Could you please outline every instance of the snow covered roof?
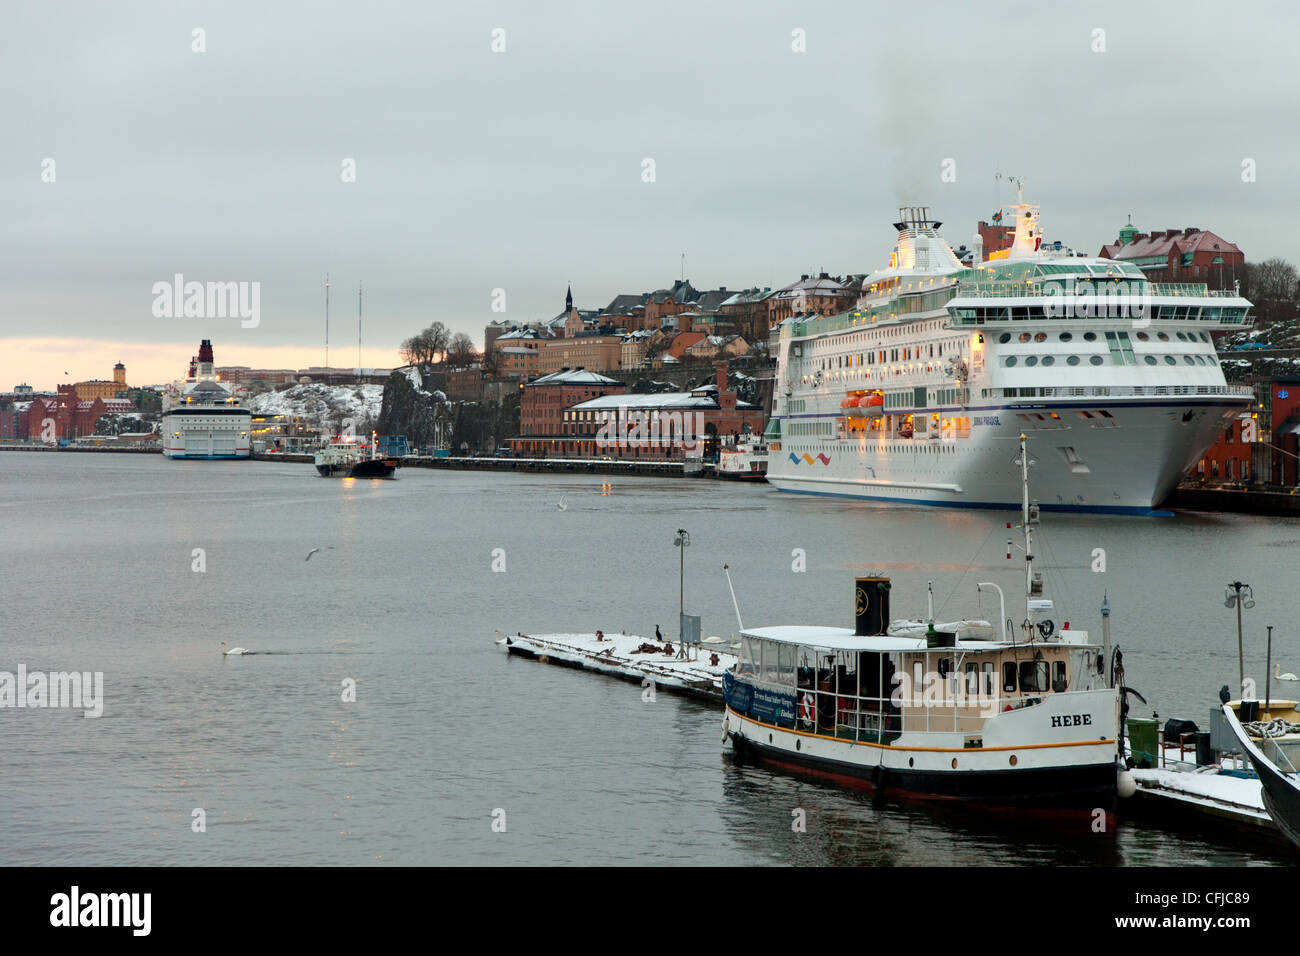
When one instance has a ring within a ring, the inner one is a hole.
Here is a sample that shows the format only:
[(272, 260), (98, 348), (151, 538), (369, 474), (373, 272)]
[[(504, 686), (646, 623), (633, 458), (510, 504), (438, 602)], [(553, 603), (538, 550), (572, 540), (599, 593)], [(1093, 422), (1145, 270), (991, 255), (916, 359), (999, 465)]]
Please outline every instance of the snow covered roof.
[[(719, 407), (715, 396), (705, 388), (693, 392), (680, 392), (641, 394), (623, 394), (603, 396), (572, 406), (571, 411), (594, 411), (624, 409), (688, 408), (695, 409), (715, 409)], [(738, 401), (736, 407), (743, 410), (752, 410), (758, 407), (749, 403)]]
[(548, 374), (533, 381), (532, 385), (572, 384), (589, 385), (620, 384), (615, 380), (585, 369), (570, 369)]

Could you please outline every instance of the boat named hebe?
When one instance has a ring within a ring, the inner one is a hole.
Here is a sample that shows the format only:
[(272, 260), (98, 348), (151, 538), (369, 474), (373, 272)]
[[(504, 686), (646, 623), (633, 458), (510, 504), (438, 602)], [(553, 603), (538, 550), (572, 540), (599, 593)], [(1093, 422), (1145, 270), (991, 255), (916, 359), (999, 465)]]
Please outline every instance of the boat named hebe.
[(981, 804), (1114, 814), (1117, 786), (1117, 749), (1121, 696), (1104, 671), (1110, 648), (1090, 642), (1085, 631), (1052, 622), (1053, 601), (1043, 596), (1042, 575), (1033, 570), (1032, 529), (1038, 520), (1038, 506), (1029, 502), (1025, 440), (1021, 434), (1020, 462), (1024, 484), (1021, 527), (1026, 558), (1026, 613), (1020, 625), (1008, 621), (1000, 587), (984, 582), (978, 587), (998, 593), (1002, 622), (964, 621), (935, 625), (932, 608), (927, 621), (890, 621), (890, 579), (883, 577), (858, 578), (855, 593), (856, 628), (793, 625), (742, 630), (740, 662), (724, 676), (724, 732), (740, 756), (854, 785)]

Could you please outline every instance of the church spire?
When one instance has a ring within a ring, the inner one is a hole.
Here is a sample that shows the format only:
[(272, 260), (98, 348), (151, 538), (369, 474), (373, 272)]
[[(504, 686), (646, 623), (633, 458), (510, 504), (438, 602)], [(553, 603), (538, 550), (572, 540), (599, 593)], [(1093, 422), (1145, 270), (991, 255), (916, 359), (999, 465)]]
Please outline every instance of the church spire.
[(573, 307), (573, 299), (571, 289), (571, 283), (566, 294), (565, 309), (566, 314), (572, 311)]

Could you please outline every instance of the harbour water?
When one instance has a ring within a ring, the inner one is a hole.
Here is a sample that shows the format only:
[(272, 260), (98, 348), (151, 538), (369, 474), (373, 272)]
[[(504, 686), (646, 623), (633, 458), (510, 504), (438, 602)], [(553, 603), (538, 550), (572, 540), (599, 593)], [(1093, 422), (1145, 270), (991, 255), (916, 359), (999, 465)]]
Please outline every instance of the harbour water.
[[(953, 864), (1226, 864), (1285, 860), (1253, 845), (1121, 820), (1115, 835), (860, 794), (734, 763), (721, 747), (720, 715), (703, 704), (661, 693), (647, 703), (637, 685), (509, 658), (494, 643), (496, 632), (621, 631), (675, 635), (679, 580), (676, 528), (688, 529), (686, 608), (703, 616), (704, 634), (731, 634), (736, 624), (721, 565), (729, 563), (745, 623), (852, 623), (852, 576), (870, 568), (893, 576), (893, 616), (923, 616), (926, 581), (934, 581), (937, 617), (997, 616), (975, 581), (1002, 582), (1015, 617), (1023, 562), (1005, 559), (1009, 514), (903, 507), (779, 494), (769, 487), (706, 481), (403, 470), (398, 481), (323, 480), (301, 463), (167, 461), (158, 456), (0, 454), (0, 559), (5, 587), (0, 670), (104, 672), (104, 716), (91, 720), (72, 710), (0, 709), (0, 826), (6, 834), (0, 864), (471, 864), (484, 863)], [(1164, 519), (1045, 515), (1040, 555), (1061, 619), (1099, 634), (1102, 591), (1107, 589), (1129, 680), (1161, 715), (1205, 719), (1221, 685), (1237, 681), (1235, 619), (1222, 603), (1223, 584), (1240, 576), (1253, 585), (1259, 606), (1247, 612), (1247, 674), (1264, 675), (1264, 625), (1276, 624), (1273, 659), (1291, 671), (1300, 660), (1292, 591), (1300, 525), (1291, 519), (1186, 514)], [(223, 659), (220, 641), (255, 653)], [(806, 833), (791, 830), (795, 809), (806, 811)], [(356, 702), (342, 700), (346, 680), (355, 680)], [(207, 832), (194, 832), (195, 809), (203, 809)]]

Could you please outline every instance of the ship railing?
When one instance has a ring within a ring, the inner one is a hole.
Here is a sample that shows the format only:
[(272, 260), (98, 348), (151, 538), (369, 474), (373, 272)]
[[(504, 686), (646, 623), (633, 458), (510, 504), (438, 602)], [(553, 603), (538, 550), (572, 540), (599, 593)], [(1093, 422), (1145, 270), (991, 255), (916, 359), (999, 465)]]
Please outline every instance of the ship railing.
[[(958, 285), (955, 298), (1005, 298), (1009, 297), (1032, 298), (1042, 297), (1048, 294), (1047, 289), (1060, 286), (1061, 279), (1049, 279), (1040, 282), (982, 283), (963, 283)], [(1145, 283), (1144, 294), (1154, 297), (1161, 296), (1180, 296), (1202, 298), (1239, 298), (1239, 293), (1228, 290), (1210, 290), (1206, 286), (1192, 283)], [(1097, 280), (1094, 288), (1088, 288), (1088, 297), (1105, 298), (1111, 294), (1105, 281)], [(1128, 279), (1124, 281), (1142, 281)]]
[(981, 688), (976, 681), (967, 681), (968, 675), (953, 674), (935, 697), (926, 698), (919, 689), (914, 699), (857, 695), (853, 688), (827, 689), (824, 681), (819, 688), (805, 687), (796, 690), (795, 729), (817, 733), (848, 741), (888, 744), (905, 732), (943, 733), (957, 735), (980, 734), (986, 720), (1002, 711), (1038, 703), (1038, 697), (1001, 698), (995, 685), (987, 683)]
[[(1201, 385), (1182, 386), (1121, 386), (1010, 388), (1001, 390), (1003, 398), (1079, 398), (1190, 396), (1219, 396), (1253, 398), (1255, 394), (1253, 387), (1240, 385), (1207, 386)], [(998, 389), (990, 390), (996, 394)]]

